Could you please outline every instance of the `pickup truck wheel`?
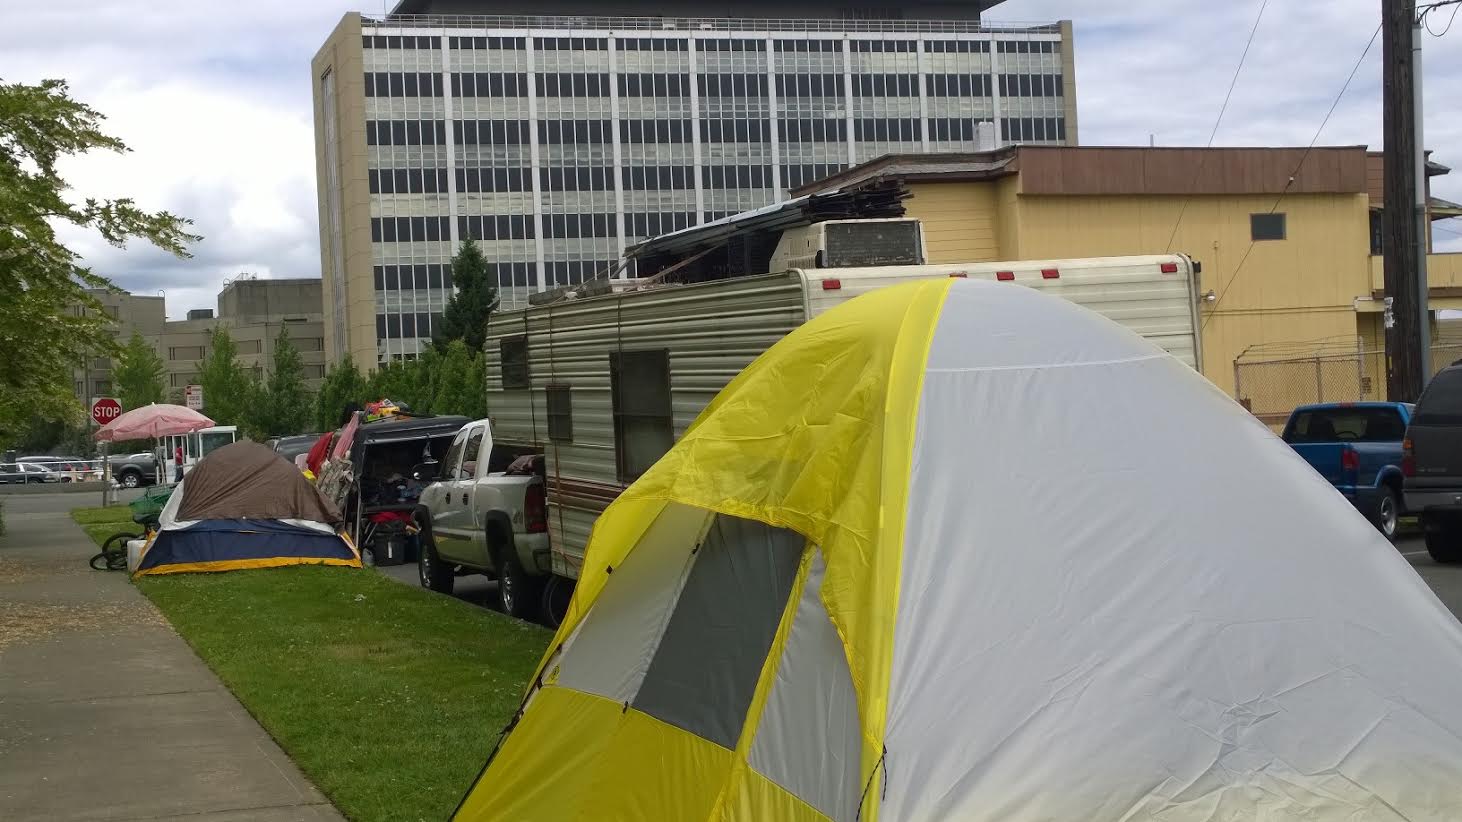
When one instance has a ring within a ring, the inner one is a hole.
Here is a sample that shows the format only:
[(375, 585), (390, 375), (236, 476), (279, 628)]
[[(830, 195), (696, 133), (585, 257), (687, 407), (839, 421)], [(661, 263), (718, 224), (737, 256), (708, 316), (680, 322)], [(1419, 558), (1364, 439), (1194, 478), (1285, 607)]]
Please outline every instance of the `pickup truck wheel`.
[(140, 475), (134, 471), (124, 471), (119, 478), (119, 481), (122, 486), (129, 489), (137, 488), (140, 484)]
[(1384, 487), (1377, 505), (1374, 521), (1376, 527), (1387, 540), (1395, 541), (1399, 527), (1400, 510), (1401, 506), (1399, 496), (1395, 490), (1388, 486)]
[(504, 614), (523, 620), (532, 620), (538, 610), (542, 582), (541, 578), (530, 575), (523, 569), (512, 549), (508, 548), (496, 551), (495, 570), (498, 582), (499, 605)]
[(1462, 531), (1455, 520), (1432, 515), (1423, 517), (1422, 522), (1426, 547), (1429, 554), (1434, 561), (1441, 564), (1451, 564), (1462, 561)]
[(423, 529), (418, 536), (419, 547), (417, 560), (420, 584), (423, 588), (448, 595), (453, 591), (455, 576), (453, 568), (440, 560), (429, 531)]

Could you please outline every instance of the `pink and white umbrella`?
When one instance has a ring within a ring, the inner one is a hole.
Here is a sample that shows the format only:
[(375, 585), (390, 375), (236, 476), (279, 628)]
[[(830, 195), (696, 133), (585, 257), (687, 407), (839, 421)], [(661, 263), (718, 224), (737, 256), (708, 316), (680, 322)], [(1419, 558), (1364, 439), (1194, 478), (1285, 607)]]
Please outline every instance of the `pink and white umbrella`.
[(183, 406), (171, 404), (153, 404), (126, 412), (98, 430), (93, 437), (97, 440), (105, 442), (134, 440), (189, 433), (214, 426), (214, 421), (204, 415)]

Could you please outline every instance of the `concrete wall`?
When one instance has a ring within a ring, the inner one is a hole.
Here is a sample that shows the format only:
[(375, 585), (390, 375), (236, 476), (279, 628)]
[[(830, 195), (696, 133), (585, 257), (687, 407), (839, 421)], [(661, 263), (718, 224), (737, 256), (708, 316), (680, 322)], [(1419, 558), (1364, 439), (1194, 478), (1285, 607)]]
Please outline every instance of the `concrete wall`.
[(278, 315), (293, 316), (321, 315), (323, 301), (322, 280), (310, 278), (304, 279), (233, 280), (218, 296), (218, 316), (243, 321)]
[[(912, 182), (907, 214), (924, 221), (930, 262), (943, 263), (1005, 259), (1033, 259), (1184, 252), (1202, 262), (1201, 289), (1223, 294), (1219, 302), (1202, 307), (1204, 374), (1226, 391), (1234, 390), (1234, 360), (1248, 347), (1259, 344), (1356, 338), (1359, 333), (1355, 299), (1372, 293), (1367, 197), (1363, 194), (1300, 194), (1285, 196), (1279, 210), (1286, 214), (1286, 240), (1251, 242), (1250, 214), (1270, 211), (1277, 199), (1271, 195), (1207, 195), (1188, 199), (1172, 196), (1041, 196), (1021, 194), (1018, 176), (985, 182)], [(1442, 278), (1454, 277), (1451, 259), (1437, 263)]]
[[(371, 212), (365, 131), (366, 121), (360, 14), (347, 13), (313, 59), (311, 67), (315, 125), (317, 178), (326, 358), (331, 363), (347, 355), (368, 369), (377, 361), (374, 282), (372, 274), (370, 227)], [(326, 114), (323, 91), (326, 76), (332, 76), (335, 102), (332, 129), (336, 141), (332, 149), (327, 143)], [(328, 182), (333, 177), (339, 181), (339, 190), (330, 192)], [(338, 237), (331, 209), (338, 215)]]
[(1250, 214), (1268, 212), (1276, 202), (1270, 195), (1200, 196), (1184, 201), (1178, 197), (1021, 197), (1021, 257), (1034, 258), (1184, 252), (1203, 263), (1201, 291), (1214, 290), (1220, 300), (1203, 305), (1204, 374), (1226, 391), (1233, 391), (1233, 360), (1250, 345), (1356, 336), (1355, 298), (1369, 294), (1368, 204), (1364, 194), (1306, 194), (1285, 196), (1279, 209), (1286, 214), (1287, 231), (1285, 240), (1251, 242)]

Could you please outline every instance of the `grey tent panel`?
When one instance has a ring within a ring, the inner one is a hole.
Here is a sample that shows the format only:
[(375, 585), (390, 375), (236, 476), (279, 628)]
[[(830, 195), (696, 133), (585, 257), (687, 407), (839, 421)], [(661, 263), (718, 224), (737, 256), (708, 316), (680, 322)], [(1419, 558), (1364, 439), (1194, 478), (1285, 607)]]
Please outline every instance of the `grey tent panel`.
[(825, 566), (820, 553), (814, 555), (749, 756), (750, 766), (835, 822), (853, 822), (864, 782), (860, 777), (861, 734), (856, 695), (843, 644), (820, 598)]
[(801, 535), (750, 520), (718, 515), (706, 536), (632, 706), (644, 713), (730, 749), (735, 747), (761, 671), (792, 590), (806, 541)]

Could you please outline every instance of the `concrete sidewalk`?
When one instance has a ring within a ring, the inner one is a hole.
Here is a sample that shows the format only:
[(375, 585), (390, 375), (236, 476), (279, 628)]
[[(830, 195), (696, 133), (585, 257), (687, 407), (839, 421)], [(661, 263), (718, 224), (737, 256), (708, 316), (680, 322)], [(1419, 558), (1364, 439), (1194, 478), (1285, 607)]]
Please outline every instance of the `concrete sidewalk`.
[(343, 819), (122, 573), (92, 572), (85, 561), (97, 550), (65, 512), (78, 501), (74, 495), (4, 497), (6, 533), (0, 540), (0, 820), (136, 820), (185, 819), (191, 822), (296, 822)]

